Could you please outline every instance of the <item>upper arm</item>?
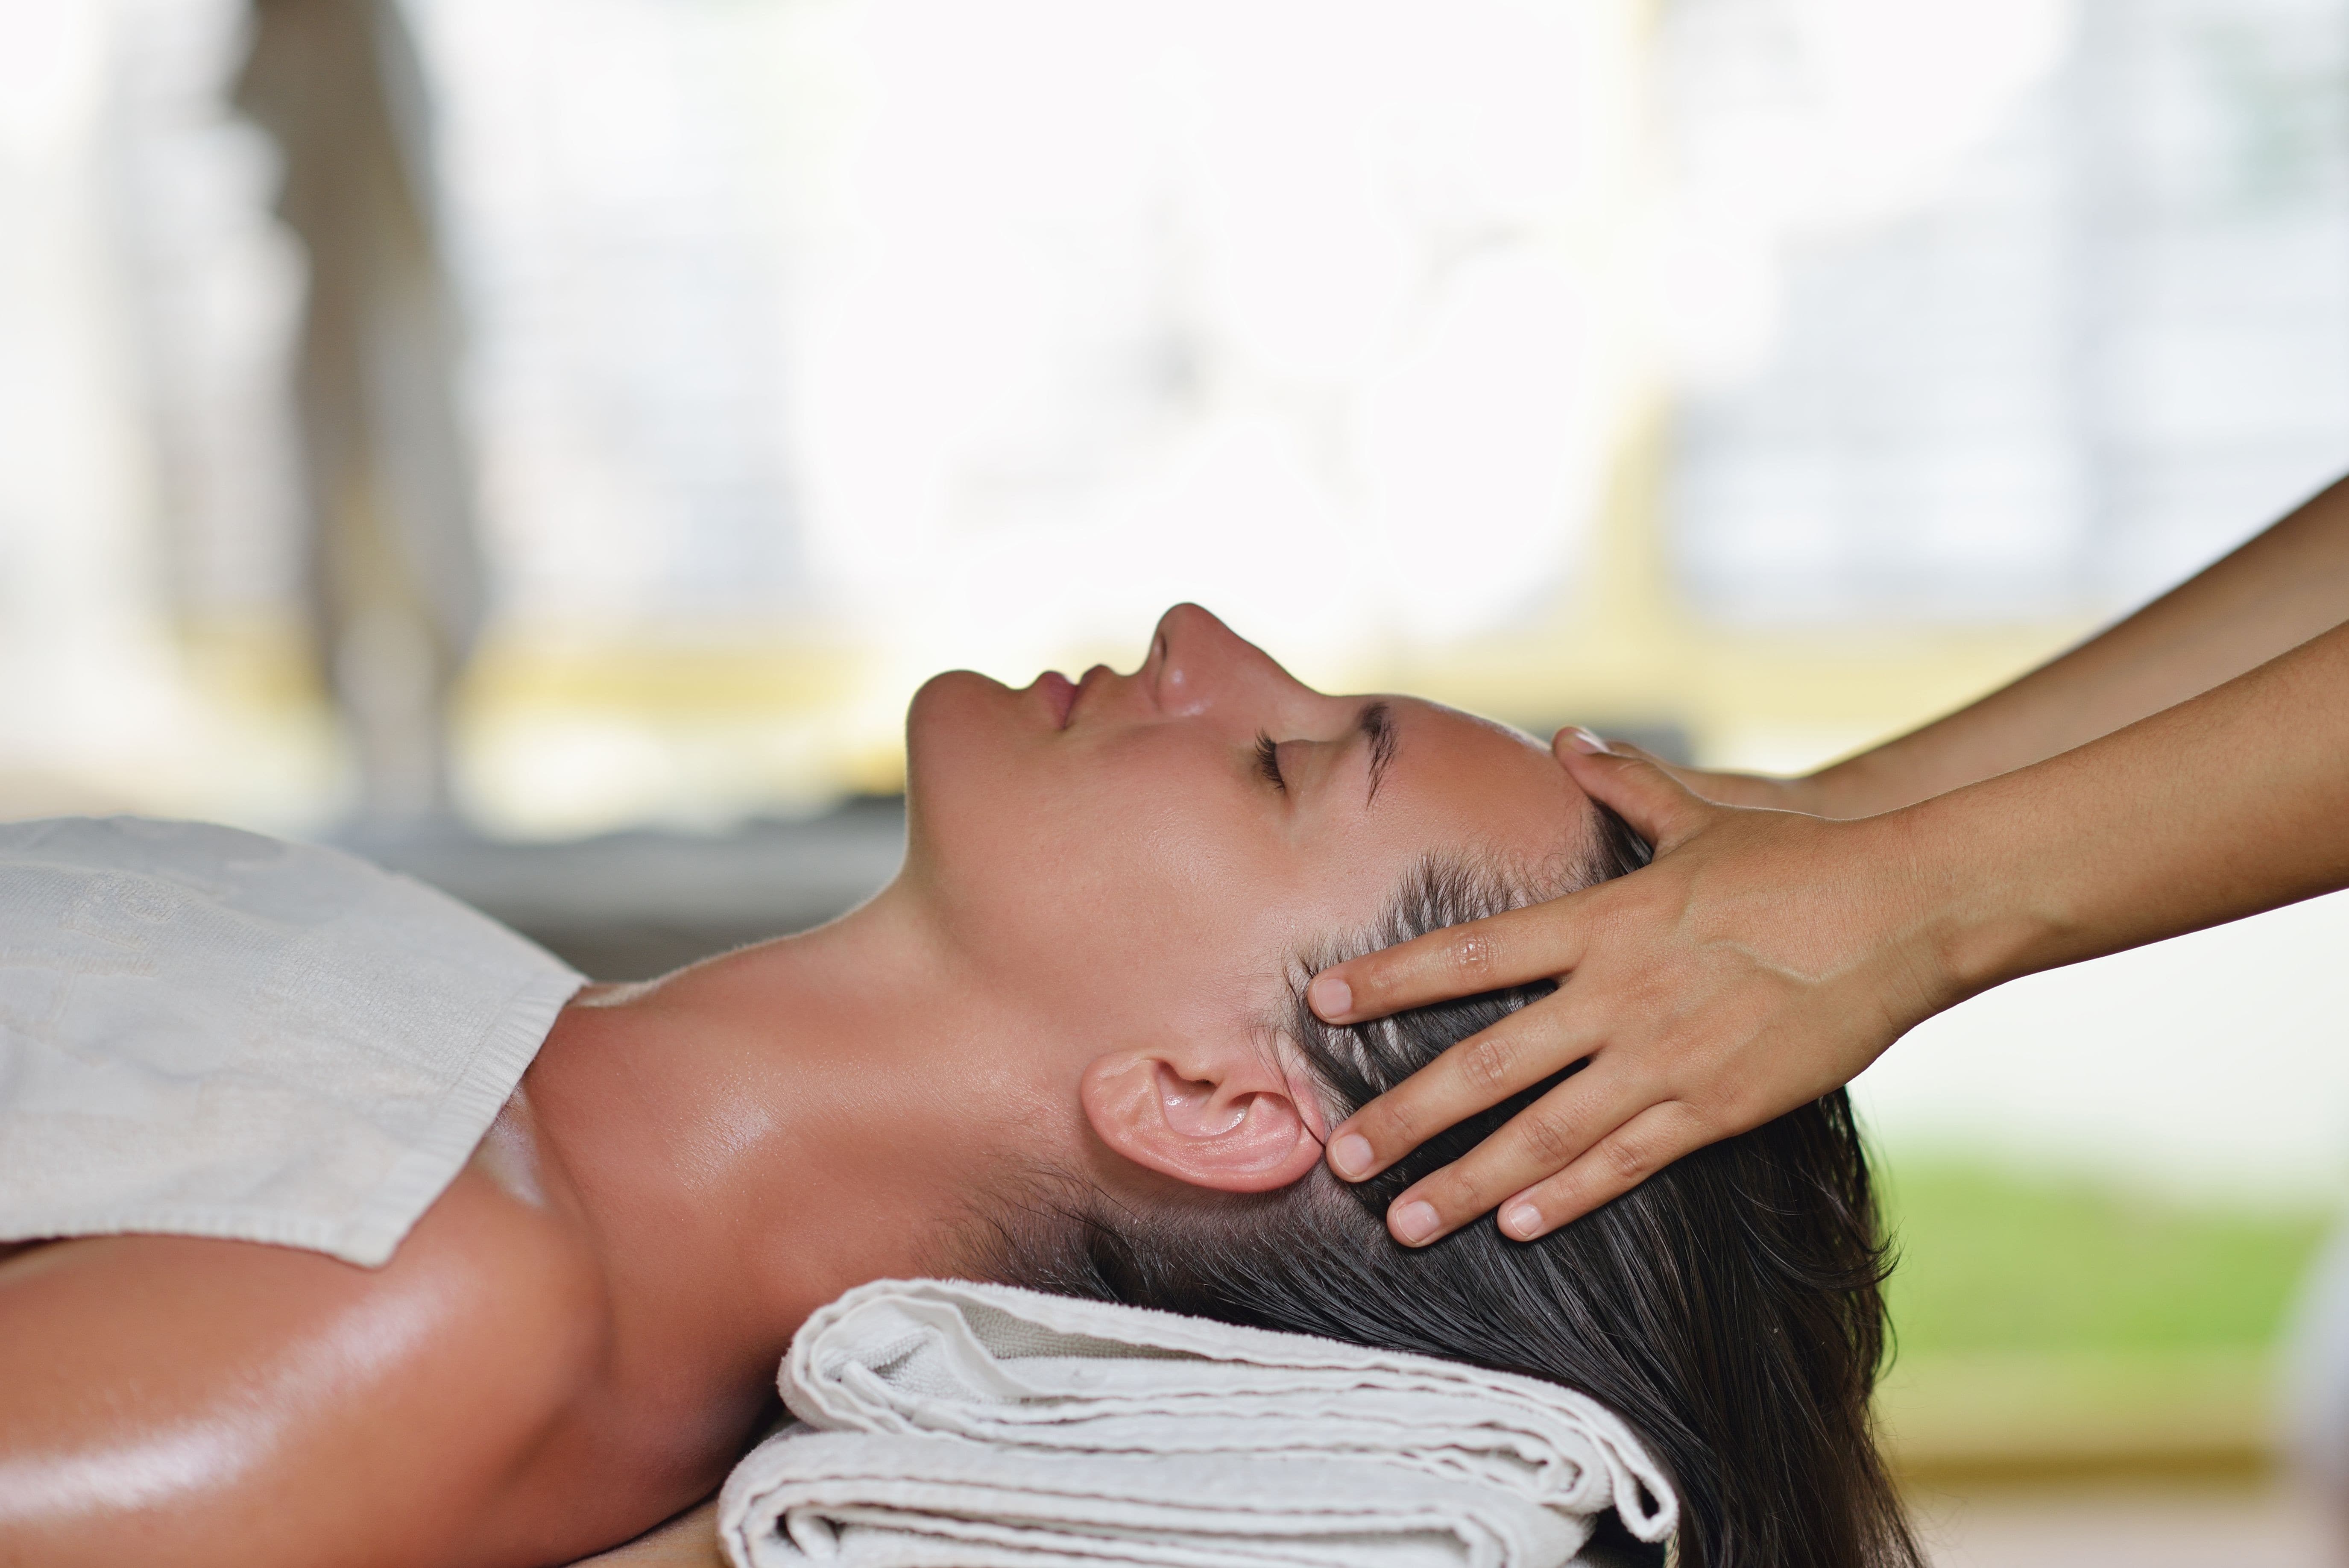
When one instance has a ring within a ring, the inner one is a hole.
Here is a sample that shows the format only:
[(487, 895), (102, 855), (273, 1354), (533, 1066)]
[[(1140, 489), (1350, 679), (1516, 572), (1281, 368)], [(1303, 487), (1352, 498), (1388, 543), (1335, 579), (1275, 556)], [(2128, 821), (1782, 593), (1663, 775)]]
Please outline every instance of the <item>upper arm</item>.
[(369, 1272), (319, 1254), (250, 1243), (160, 1236), (105, 1237), (56, 1243), (0, 1263), (0, 1564), (76, 1565), (162, 1560), (194, 1568), (358, 1568), (531, 1562), (481, 1535), (505, 1483), (554, 1424), (595, 1362), (599, 1308), (590, 1281), (551, 1227), (470, 1171), (429, 1211), (388, 1266)]

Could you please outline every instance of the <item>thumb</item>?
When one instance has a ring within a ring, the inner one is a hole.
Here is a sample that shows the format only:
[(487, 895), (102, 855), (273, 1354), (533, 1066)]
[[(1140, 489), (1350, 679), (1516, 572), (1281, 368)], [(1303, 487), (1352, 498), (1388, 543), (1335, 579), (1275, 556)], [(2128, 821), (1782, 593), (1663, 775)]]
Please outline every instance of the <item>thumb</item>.
[(1553, 753), (1585, 793), (1623, 817), (1661, 856), (1702, 827), (1712, 813), (1708, 805), (1646, 753), (1621, 742), (1605, 742), (1587, 729), (1570, 725), (1557, 733), (1552, 742)]

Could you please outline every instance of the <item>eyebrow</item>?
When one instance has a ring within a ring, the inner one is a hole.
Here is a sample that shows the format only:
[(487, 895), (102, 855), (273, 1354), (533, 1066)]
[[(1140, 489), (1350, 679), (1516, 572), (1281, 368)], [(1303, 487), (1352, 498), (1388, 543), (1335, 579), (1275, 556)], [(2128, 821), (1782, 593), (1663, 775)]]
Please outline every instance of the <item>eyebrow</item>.
[(1399, 743), (1398, 734), (1387, 703), (1382, 701), (1373, 701), (1363, 707), (1357, 718), (1357, 729), (1368, 742), (1369, 755), (1367, 805), (1374, 800), (1385, 773), (1396, 754)]

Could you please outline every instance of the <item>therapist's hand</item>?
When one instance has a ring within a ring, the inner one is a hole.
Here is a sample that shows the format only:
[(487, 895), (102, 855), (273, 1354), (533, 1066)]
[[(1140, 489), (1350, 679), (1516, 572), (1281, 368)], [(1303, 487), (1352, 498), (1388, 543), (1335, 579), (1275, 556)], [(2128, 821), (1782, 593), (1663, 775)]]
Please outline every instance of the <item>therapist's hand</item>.
[[(1609, 742), (1609, 752), (1647, 762), (1706, 802), (1721, 805), (1799, 812), (1815, 815), (1853, 815), (1828, 809), (1823, 792), (1811, 777), (1782, 777), (1702, 769), (1665, 763), (1621, 742)], [(1563, 752), (1563, 741), (1553, 744)]]
[(1568, 729), (1552, 747), (1585, 793), (1621, 814), (1658, 851), (1651, 867), (1565, 897), (1444, 930), (1322, 971), (1308, 991), (1314, 1011), (1330, 1023), (1354, 1023), (1454, 997), (1555, 978), (1559, 989), (1464, 1043), (1339, 1126), (1329, 1141), (1329, 1164), (1340, 1178), (1357, 1181), (1382, 1170), (1435, 1134), (1578, 1062), (1587, 1063), (1464, 1158), (1402, 1192), (1387, 1211), (1392, 1234), (1421, 1246), (1499, 1207), (1505, 1234), (1529, 1241), (1608, 1201), (1683, 1154), (1764, 1122), (1844, 1085), (1911, 1026), (1959, 999), (1936, 950), (1933, 890), (1897, 815), (1848, 821), (1706, 801), (1643, 753)]
[(1619, 742), (1609, 742), (1609, 751), (1651, 763), (1704, 801), (1721, 805), (1798, 812), (1816, 816), (1847, 818), (1869, 815), (1907, 805), (1918, 797), (1908, 779), (1884, 777), (1880, 760), (1866, 753), (1810, 775), (1777, 776), (1702, 769), (1662, 761)]

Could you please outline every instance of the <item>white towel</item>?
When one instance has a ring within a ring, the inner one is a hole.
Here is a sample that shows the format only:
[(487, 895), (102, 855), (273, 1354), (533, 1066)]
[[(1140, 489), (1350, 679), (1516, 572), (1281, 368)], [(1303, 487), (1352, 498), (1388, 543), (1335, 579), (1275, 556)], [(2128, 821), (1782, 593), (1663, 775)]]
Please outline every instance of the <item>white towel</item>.
[(867, 1284), (818, 1311), (794, 1338), (778, 1383), (798, 1424), (763, 1444), (738, 1466), (720, 1498), (720, 1537), (737, 1568), (832, 1562), (843, 1568), (1065, 1568), (1117, 1563), (1206, 1568), (1559, 1568), (1585, 1546), (1597, 1514), (1612, 1508), (1637, 1539), (1661, 1542), (1673, 1530), (1677, 1508), (1663, 1472), (1621, 1420), (1589, 1397), (1533, 1379), (1320, 1339), (985, 1284), (919, 1280)]
[(380, 1264), (466, 1162), (583, 978), (525, 940), (445, 895), (346, 855), (208, 825), (116, 818), (0, 824), (0, 1241), (127, 1232), (165, 1232), (254, 1241), (319, 1250), (360, 1264)]

